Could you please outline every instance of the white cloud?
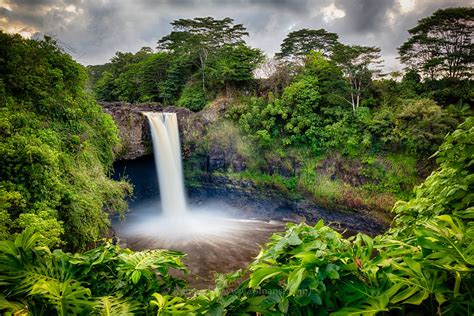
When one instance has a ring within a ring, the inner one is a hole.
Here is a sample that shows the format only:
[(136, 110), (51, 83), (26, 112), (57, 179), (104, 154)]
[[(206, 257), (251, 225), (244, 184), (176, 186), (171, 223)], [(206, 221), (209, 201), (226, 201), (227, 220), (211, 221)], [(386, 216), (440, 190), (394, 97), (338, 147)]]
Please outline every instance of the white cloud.
[(334, 3), (331, 3), (331, 4), (321, 9), (321, 11), (323, 14), (323, 20), (327, 23), (336, 19), (344, 18), (346, 14), (345, 11), (337, 8)]
[(400, 8), (400, 12), (403, 13), (408, 13), (414, 10), (416, 6), (416, 1), (414, 0), (398, 0), (398, 1)]
[(325, 28), (329, 31), (338, 33), (343, 43), (376, 46), (381, 47), (386, 67), (395, 67), (400, 64), (396, 61), (397, 49), (408, 37), (407, 30), (415, 26), (417, 20), (431, 14), (437, 9), (452, 6), (468, 6), (472, 0), (257, 0), (112, 0), (85, 1), (81, 0), (0, 0), (0, 29), (13, 33), (20, 33), (24, 36), (37, 38), (43, 34), (53, 35), (68, 48), (74, 58), (84, 64), (94, 64), (105, 63), (118, 51), (136, 52), (143, 46), (156, 47), (157, 40), (171, 31), (170, 22), (176, 19), (203, 16), (212, 16), (216, 18), (232, 17), (237, 23), (243, 23), (250, 35), (246, 40), (252, 46), (262, 49), (269, 57), (279, 50), (280, 44), (289, 32), (305, 28), (314, 29)]

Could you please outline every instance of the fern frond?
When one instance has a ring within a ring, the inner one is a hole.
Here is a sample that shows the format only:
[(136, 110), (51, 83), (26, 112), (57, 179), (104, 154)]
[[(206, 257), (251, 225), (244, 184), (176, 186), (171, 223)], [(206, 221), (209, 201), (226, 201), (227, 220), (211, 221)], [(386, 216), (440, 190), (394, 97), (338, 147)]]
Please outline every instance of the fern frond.
[(28, 307), (25, 303), (17, 301), (10, 301), (5, 298), (5, 297), (0, 295), (0, 312), (7, 312), (11, 313), (15, 315), (28, 315)]
[(151, 250), (147, 251), (139, 252), (128, 254), (121, 254), (119, 257), (120, 261), (119, 265), (120, 273), (127, 277), (136, 285), (142, 277), (149, 278), (154, 276), (154, 270), (157, 270), (162, 275), (167, 274), (169, 268), (174, 268), (179, 270), (186, 271), (186, 269), (181, 260), (184, 255), (183, 253), (175, 251), (161, 250)]

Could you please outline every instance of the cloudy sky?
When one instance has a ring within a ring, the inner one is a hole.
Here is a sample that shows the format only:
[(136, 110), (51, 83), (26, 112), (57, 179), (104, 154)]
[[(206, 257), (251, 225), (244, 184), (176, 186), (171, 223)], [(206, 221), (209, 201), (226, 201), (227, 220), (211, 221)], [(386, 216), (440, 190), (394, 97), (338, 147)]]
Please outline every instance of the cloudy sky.
[(304, 28), (322, 28), (338, 33), (342, 42), (350, 44), (361, 44), (381, 47), (386, 71), (395, 70), (398, 66), (396, 49), (408, 36), (407, 30), (415, 25), (417, 20), (433, 13), (436, 9), (455, 6), (470, 6), (472, 0), (223, 0), (33, 0), (0, 0), (0, 28), (8, 32), (16, 32), (28, 37), (41, 37), (46, 34), (55, 36), (74, 58), (84, 65), (105, 63), (118, 51), (136, 51), (144, 46), (155, 47), (157, 40), (171, 31), (170, 22), (179, 18), (191, 18), (201, 16), (212, 16), (216, 18), (230, 17), (246, 26), (250, 34), (247, 41), (251, 46), (261, 48), (269, 57), (279, 50), (280, 44), (288, 32)]

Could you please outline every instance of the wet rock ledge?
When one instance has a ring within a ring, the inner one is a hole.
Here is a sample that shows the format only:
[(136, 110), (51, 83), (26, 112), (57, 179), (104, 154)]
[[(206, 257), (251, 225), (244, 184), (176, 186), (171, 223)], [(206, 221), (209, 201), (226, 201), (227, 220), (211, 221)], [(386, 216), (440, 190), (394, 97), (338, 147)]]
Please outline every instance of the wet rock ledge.
[(144, 103), (132, 104), (121, 102), (99, 102), (105, 112), (111, 115), (118, 126), (123, 145), (116, 160), (132, 160), (152, 153), (151, 135), (147, 120), (143, 113), (147, 111), (156, 112), (171, 112), (177, 114), (181, 143), (182, 157), (192, 169), (208, 172), (219, 171), (225, 172), (230, 168), (235, 171), (241, 171), (245, 170), (247, 163), (239, 152), (236, 139), (240, 136), (232, 134), (209, 140), (209, 131), (222, 129), (218, 122), (222, 121), (226, 107), (230, 104), (228, 99), (223, 98), (215, 101), (200, 112), (196, 113), (182, 107), (164, 106), (158, 103)]
[(200, 113), (195, 113), (185, 108), (177, 107), (165, 107), (158, 103), (148, 103), (132, 104), (121, 102), (99, 102), (106, 113), (110, 114), (118, 126), (123, 145), (119, 153), (118, 160), (132, 160), (152, 153), (151, 136), (148, 123), (143, 113), (147, 111), (156, 112), (169, 112), (176, 113), (180, 128), (180, 135), (184, 152), (192, 150), (196, 139), (202, 136), (206, 122), (205, 116)]

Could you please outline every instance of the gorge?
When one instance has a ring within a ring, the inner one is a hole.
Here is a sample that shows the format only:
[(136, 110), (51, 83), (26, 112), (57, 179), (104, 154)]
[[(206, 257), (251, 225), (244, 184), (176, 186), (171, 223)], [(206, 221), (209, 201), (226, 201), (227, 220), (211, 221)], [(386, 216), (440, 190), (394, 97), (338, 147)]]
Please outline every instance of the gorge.
[[(350, 235), (358, 231), (375, 234), (384, 229), (385, 222), (370, 218), (363, 210), (359, 213), (344, 212), (334, 209), (324, 209), (304, 199), (283, 198), (271, 189), (258, 188), (248, 183), (212, 176), (213, 165), (201, 171), (210, 175), (200, 182), (185, 188), (189, 195), (189, 205), (185, 194), (181, 165), (180, 134), (184, 136), (184, 143), (191, 148), (188, 129), (201, 123), (202, 117), (210, 117), (209, 113), (198, 113), (193, 116), (180, 109), (157, 107), (141, 112), (142, 106), (137, 106), (135, 111), (131, 111), (127, 114), (131, 121), (140, 121), (138, 125), (121, 125), (127, 116), (116, 113), (109, 107), (105, 108), (115, 119), (121, 131), (127, 135), (142, 135), (143, 139), (124, 142), (136, 146), (149, 146), (151, 137), (152, 148), (123, 154), (127, 156), (135, 156), (140, 152), (153, 151), (154, 161), (146, 155), (130, 160), (126, 160), (116, 163), (116, 176), (125, 176), (135, 187), (134, 200), (130, 201), (130, 212), (126, 214), (126, 221), (121, 221), (116, 217), (113, 223), (114, 230), (122, 245), (136, 250), (155, 249), (173, 249), (182, 251), (187, 254), (185, 261), (190, 271), (189, 276), (183, 276), (193, 287), (200, 288), (212, 287), (214, 274), (230, 272), (246, 266), (258, 253), (258, 245), (263, 245), (273, 233), (285, 230), (285, 223), (305, 221), (313, 223), (322, 218), (336, 228)], [(213, 144), (217, 149), (220, 144)], [(125, 109), (121, 105), (120, 112)], [(189, 164), (186, 158), (184, 164)], [(208, 119), (207, 124), (213, 123)]]

